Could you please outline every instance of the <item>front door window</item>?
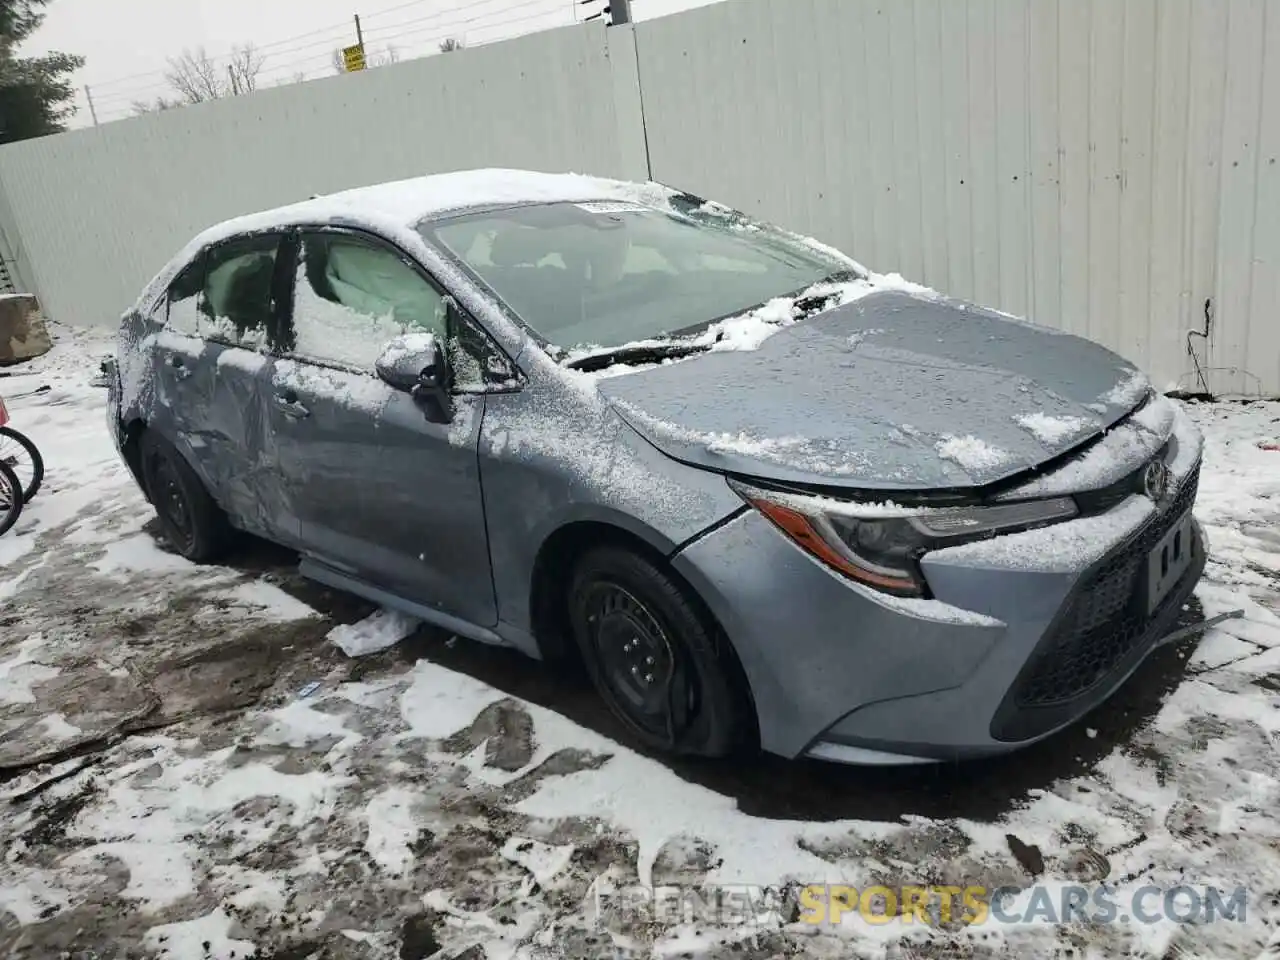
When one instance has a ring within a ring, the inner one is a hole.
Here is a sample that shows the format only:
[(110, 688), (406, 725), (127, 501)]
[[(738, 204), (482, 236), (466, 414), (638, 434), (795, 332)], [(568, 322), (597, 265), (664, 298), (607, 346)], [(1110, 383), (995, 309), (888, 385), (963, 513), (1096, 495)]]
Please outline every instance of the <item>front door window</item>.
[(387, 341), (409, 332), (431, 332), (444, 344), (448, 335), (444, 297), (408, 262), (395, 250), (345, 234), (306, 234), (301, 239), (295, 288), (293, 353), (300, 358), (370, 372)]

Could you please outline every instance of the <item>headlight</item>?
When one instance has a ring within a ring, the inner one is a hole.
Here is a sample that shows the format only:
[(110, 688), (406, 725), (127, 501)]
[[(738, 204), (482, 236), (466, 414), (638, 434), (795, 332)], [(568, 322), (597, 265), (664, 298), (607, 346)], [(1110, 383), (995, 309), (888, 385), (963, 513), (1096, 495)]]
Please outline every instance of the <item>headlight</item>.
[(942, 508), (900, 508), (892, 505), (853, 502), (767, 490), (730, 480), (731, 487), (806, 552), (847, 576), (883, 592), (900, 596), (919, 597), (927, 594), (918, 559), (928, 551), (1009, 532), (1030, 529), (1069, 519), (1077, 514), (1076, 503), (1069, 497), (985, 506)]

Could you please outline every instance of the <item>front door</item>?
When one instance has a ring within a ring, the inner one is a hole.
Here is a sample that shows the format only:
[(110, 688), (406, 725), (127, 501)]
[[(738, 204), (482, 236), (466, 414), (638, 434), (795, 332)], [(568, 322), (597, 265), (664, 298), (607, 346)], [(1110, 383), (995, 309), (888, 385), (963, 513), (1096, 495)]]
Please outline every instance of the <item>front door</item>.
[(374, 374), (374, 364), (386, 341), (408, 330), (431, 331), (446, 340), (442, 294), (422, 271), (392, 247), (360, 233), (320, 230), (298, 237), (290, 350), (271, 367), (271, 437), (304, 551), (375, 586), (482, 626), (494, 626), (497, 618), (479, 476), (478, 439), (484, 408), (484, 396), (458, 397), (452, 423), (432, 423), (411, 396), (387, 386)]

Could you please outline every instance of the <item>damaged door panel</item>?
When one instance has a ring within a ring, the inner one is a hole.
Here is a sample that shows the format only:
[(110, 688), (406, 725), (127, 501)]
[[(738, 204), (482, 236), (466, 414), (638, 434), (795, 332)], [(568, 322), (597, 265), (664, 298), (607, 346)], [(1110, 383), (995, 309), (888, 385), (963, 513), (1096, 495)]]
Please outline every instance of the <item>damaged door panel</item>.
[(215, 486), (219, 467), (205, 441), (205, 420), (212, 392), (212, 367), (204, 358), (206, 346), (200, 334), (200, 303), (203, 293), (205, 259), (200, 257), (174, 279), (156, 317), (163, 325), (155, 337), (151, 360), (156, 403), (148, 413), (148, 426), (173, 439), (207, 483)]

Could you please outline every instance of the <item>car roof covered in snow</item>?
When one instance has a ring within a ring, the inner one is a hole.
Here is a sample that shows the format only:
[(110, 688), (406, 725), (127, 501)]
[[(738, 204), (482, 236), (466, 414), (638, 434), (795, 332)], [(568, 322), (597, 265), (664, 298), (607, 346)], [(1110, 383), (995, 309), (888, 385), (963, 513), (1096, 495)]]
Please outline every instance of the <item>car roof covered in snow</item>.
[(654, 183), (641, 184), (571, 173), (553, 174), (522, 170), (493, 168), (451, 172), (377, 184), (326, 195), (226, 220), (203, 231), (182, 249), (146, 287), (132, 309), (143, 310), (199, 252), (209, 246), (243, 234), (298, 225), (332, 224), (360, 227), (411, 244), (414, 226), (431, 217), (468, 210), (534, 203), (605, 201), (626, 201), (661, 205), (675, 192)]
[(569, 173), (553, 174), (511, 169), (480, 169), (437, 174), (356, 188), (230, 220), (214, 228), (210, 233), (241, 232), (271, 225), (331, 221), (345, 214), (357, 218), (371, 215), (411, 227), (429, 217), (470, 208), (571, 201), (638, 200), (647, 191), (644, 185)]

